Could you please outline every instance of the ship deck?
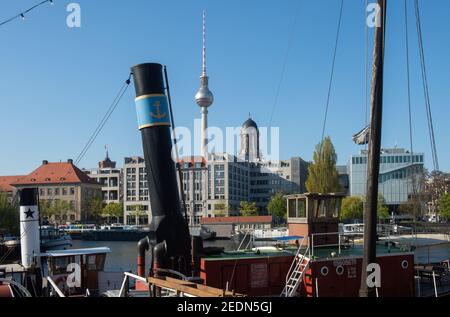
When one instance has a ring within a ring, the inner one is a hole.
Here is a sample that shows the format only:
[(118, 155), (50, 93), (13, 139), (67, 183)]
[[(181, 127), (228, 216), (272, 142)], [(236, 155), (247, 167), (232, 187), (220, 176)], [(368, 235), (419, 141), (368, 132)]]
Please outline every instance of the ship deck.
[[(263, 248), (262, 247), (258, 253), (258, 247), (256, 250), (238, 251), (231, 251), (225, 252), (219, 255), (207, 256), (203, 259), (207, 261), (228, 260), (238, 260), (262, 258), (287, 257), (291, 257), (296, 254), (297, 250), (294, 246), (287, 246), (276, 250), (272, 250), (268, 251)], [(314, 251), (310, 253), (312, 260), (318, 260), (342, 258), (355, 258), (363, 256), (363, 244), (356, 244), (354, 245), (341, 245), (323, 246), (314, 247)], [(392, 254), (404, 254), (413, 253), (408, 246), (396, 245), (387, 246), (384, 242), (379, 242), (377, 245), (377, 256), (384, 256)]]

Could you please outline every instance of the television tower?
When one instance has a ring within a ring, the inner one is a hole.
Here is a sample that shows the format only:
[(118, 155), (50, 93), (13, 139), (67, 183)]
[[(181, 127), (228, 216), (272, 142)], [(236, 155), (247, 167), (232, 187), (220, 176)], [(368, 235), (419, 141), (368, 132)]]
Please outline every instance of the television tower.
[(201, 133), (201, 155), (207, 159), (208, 149), (207, 145), (208, 143), (207, 131), (208, 125), (208, 108), (212, 105), (214, 101), (214, 97), (208, 86), (209, 77), (207, 76), (206, 69), (206, 13), (207, 12), (203, 11), (203, 30), (202, 35), (203, 35), (202, 58), (202, 73), (200, 79), (200, 87), (195, 97), (196, 103), (201, 109), (202, 118)]

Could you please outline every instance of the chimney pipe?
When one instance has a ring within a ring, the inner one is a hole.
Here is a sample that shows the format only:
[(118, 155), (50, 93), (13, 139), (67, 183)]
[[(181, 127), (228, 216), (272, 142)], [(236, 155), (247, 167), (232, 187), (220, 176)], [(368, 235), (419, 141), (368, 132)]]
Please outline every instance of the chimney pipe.
[(24, 268), (29, 269), (33, 267), (36, 263), (39, 267), (39, 263), (35, 261), (35, 256), (40, 255), (40, 241), (39, 222), (38, 199), (38, 188), (26, 188), (19, 191), (20, 209), (20, 222), (21, 244), (21, 261)]
[(132, 68), (136, 94), (136, 108), (139, 127), (141, 131), (151, 207), (151, 220), (149, 237), (152, 247), (159, 246), (155, 251), (155, 264), (160, 268), (170, 268), (169, 258), (174, 257), (185, 262), (184, 268), (190, 267), (191, 251), (189, 228), (182, 214), (175, 168), (175, 163), (172, 159), (172, 143), (170, 129), (170, 115), (168, 105), (168, 99), (165, 91), (162, 65), (154, 63), (139, 64)]

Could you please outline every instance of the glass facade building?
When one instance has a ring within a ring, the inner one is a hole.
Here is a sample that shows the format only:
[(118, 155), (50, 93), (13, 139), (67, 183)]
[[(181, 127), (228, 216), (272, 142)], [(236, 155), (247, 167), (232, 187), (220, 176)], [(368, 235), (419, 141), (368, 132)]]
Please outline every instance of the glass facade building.
[[(407, 202), (410, 195), (414, 193), (414, 189), (417, 188), (418, 175), (422, 174), (424, 170), (424, 153), (411, 153), (404, 149), (383, 149), (380, 159), (379, 193), (383, 195), (388, 205), (399, 205)], [(350, 160), (348, 165), (348, 169), (350, 185), (350, 195), (355, 196), (366, 196), (368, 152), (363, 150), (359, 155), (353, 155)]]

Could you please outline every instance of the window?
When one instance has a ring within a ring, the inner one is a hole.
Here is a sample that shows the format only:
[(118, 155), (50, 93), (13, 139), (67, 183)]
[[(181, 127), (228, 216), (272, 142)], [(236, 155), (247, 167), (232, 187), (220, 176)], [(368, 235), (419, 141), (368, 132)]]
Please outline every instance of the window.
[(306, 204), (305, 200), (301, 199), (298, 199), (297, 202), (297, 218), (306, 218)]
[(288, 205), (288, 209), (289, 217), (292, 218), (296, 218), (296, 200), (294, 199), (289, 199)]
[(55, 190), (55, 195), (60, 195), (60, 190), (61, 189), (57, 188)]
[(75, 193), (75, 188), (71, 187), (70, 190), (70, 195), (74, 195)]
[(320, 199), (322, 200), (319, 200), (318, 217), (324, 217), (328, 216), (326, 214), (327, 207), (326, 209), (326, 200)]
[(62, 191), (62, 195), (65, 196), (67, 195), (67, 188), (63, 188)]

